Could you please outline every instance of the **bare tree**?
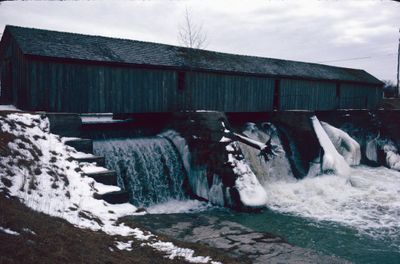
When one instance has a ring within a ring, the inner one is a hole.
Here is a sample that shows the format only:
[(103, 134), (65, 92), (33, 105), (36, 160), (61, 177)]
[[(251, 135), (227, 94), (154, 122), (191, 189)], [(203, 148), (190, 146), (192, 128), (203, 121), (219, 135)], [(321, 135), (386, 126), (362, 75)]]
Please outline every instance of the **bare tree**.
[(184, 23), (180, 25), (179, 30), (179, 34), (178, 36), (180, 44), (186, 47), (199, 49), (204, 48), (207, 46), (206, 41), (207, 43), (207, 36), (203, 29), (203, 28), (202, 24), (195, 24), (192, 20), (192, 16), (186, 7), (185, 11), (184, 22)]
[(383, 93), (384, 91), (384, 96), (385, 98), (389, 98), (398, 97), (398, 93), (397, 86), (393, 81), (389, 80), (382, 80), (382, 81), (384, 84)]

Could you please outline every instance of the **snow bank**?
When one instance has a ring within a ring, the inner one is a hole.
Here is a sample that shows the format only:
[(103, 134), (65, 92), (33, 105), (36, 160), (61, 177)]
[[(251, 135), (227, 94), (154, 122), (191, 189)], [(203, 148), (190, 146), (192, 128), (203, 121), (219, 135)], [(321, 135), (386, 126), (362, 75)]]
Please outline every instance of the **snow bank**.
[(132, 236), (139, 240), (146, 241), (146, 245), (150, 246), (167, 254), (168, 258), (182, 257), (189, 261), (199, 259), (200, 264), (211, 261), (211, 257), (193, 257), (193, 250), (180, 248), (171, 244), (168, 248), (160, 247), (160, 242), (155, 235), (137, 228), (132, 228), (116, 221), (121, 217), (135, 214), (137, 208), (130, 204), (109, 204), (103, 200), (98, 200), (93, 197), (94, 194), (114, 190), (119, 187), (106, 186), (95, 181), (91, 178), (84, 176), (81, 166), (87, 171), (97, 171), (89, 164), (83, 165), (72, 159), (72, 155), (77, 154), (76, 150), (64, 144), (59, 136), (49, 133), (49, 122), (45, 116), (18, 113), (0, 117), (0, 134), (2, 141), (0, 148), (0, 179), (0, 192), (6, 192), (12, 196), (19, 197), (21, 202), (32, 209), (56, 217), (61, 217), (77, 227), (102, 231), (111, 235)]
[(345, 132), (325, 122), (320, 122), (323, 128), (326, 132), (336, 149), (344, 158), (346, 162), (350, 165), (360, 165), (361, 155), (360, 145), (352, 138)]
[(321, 125), (321, 124), (316, 116), (312, 116), (311, 119), (312, 124), (320, 144), (324, 151), (322, 166), (322, 171), (327, 171), (331, 170), (340, 175), (349, 175), (350, 171), (350, 167), (342, 156), (338, 152), (325, 131)]

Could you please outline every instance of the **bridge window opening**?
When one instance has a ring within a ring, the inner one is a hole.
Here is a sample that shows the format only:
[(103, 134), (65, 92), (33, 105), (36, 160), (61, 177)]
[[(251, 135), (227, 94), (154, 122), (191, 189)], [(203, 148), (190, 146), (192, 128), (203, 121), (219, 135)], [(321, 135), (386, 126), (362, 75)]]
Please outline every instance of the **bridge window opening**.
[(178, 73), (177, 88), (177, 89), (182, 91), (183, 90), (185, 89), (185, 72), (181, 71), (179, 72)]
[(337, 83), (336, 86), (336, 97), (340, 97), (340, 83)]
[(280, 81), (278, 78), (276, 81), (275, 79), (274, 86), (273, 103), (273, 109), (275, 110), (279, 110), (280, 108), (280, 96), (279, 92), (280, 88)]

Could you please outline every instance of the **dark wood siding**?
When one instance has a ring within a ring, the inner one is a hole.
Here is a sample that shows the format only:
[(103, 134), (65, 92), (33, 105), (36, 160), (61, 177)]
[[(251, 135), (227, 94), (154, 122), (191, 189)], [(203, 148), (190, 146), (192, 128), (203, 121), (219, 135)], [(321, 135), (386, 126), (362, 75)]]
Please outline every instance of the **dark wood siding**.
[[(213, 110), (229, 112), (264, 112), (273, 110), (274, 90), (277, 80), (279, 80), (278, 102), (279, 110), (333, 110), (339, 108), (368, 108), (375, 109), (379, 104), (381, 95), (379, 87), (343, 83), (339, 84), (335, 82), (264, 78), (255, 76), (235, 75), (176, 70), (146, 69), (100, 65), (70, 63), (30, 60), (26, 63), (27, 85), (27, 100), (17, 100), (24, 109), (63, 112), (78, 112), (82, 113), (99, 112), (127, 113), (166, 112), (185, 110)], [(23, 91), (22, 85), (18, 83), (18, 91)], [(15, 98), (24, 98), (22, 92)], [(22, 66), (20, 71), (25, 70)]]
[(152, 112), (166, 112), (182, 110), (197, 110), (201, 109), (234, 112), (259, 112), (272, 110), (274, 79), (245, 76), (226, 75), (210, 73), (185, 72), (184, 86), (178, 88), (178, 75), (182, 71), (131, 68), (125, 67), (113, 67), (97, 65), (84, 65), (31, 60), (28, 64), (29, 94), (29, 102), (25, 108), (32, 110), (72, 112), (100, 112), (129, 113)]
[(198, 109), (225, 111), (226, 112), (259, 112), (272, 111), (273, 105), (274, 79), (244, 76), (224, 75), (220, 74), (191, 72), (186, 74), (185, 108), (191, 110), (200, 110)]
[(146, 70), (142, 69), (111, 67), (95, 65), (85, 65), (39, 61), (29, 61), (28, 66), (28, 72), (30, 83), (29, 103), (26, 107), (31, 110), (37, 110), (71, 112), (164, 112), (177, 110), (173, 103), (176, 96), (176, 72), (163, 70)]
[(378, 108), (381, 102), (382, 96), (382, 91), (381, 87), (356, 84), (342, 83), (340, 89), (340, 109), (374, 109)]
[(332, 82), (314, 81), (299, 80), (289, 79), (282, 79), (280, 83), (280, 110), (331, 110), (336, 109), (337, 105), (336, 88), (336, 83)]
[(18, 106), (23, 106), (26, 102), (26, 93), (27, 95), (26, 86), (27, 88), (26, 80), (26, 67), (25, 58), (22, 53), (15, 41), (7, 31), (3, 37), (3, 43), (1, 51), (0, 60), (1, 71), (3, 75), (7, 74), (9, 76), (2, 76), (2, 81), (5, 81), (4, 85), (3, 95), (8, 103), (11, 103)]

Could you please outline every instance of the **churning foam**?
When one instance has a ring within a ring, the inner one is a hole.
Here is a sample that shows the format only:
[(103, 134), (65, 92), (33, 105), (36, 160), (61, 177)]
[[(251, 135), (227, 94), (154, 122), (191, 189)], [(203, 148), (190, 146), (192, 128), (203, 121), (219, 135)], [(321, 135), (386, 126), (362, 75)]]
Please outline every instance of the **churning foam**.
[(385, 236), (389, 236), (395, 238), (400, 236), (400, 173), (383, 167), (375, 168), (363, 166), (359, 166), (351, 169), (350, 177), (346, 177), (330, 174), (317, 177), (303, 179), (293, 183), (276, 182), (266, 186), (267, 195), (268, 197), (267, 206), (272, 209), (281, 212), (294, 214), (300, 216), (314, 219), (320, 221), (331, 221), (355, 228), (360, 231), (376, 237)]
[(194, 213), (203, 211), (207, 210), (211, 207), (212, 207), (209, 203), (203, 202), (196, 200), (169, 200), (169, 201), (151, 206), (146, 209), (148, 213), (153, 214), (164, 214), (187, 213)]

